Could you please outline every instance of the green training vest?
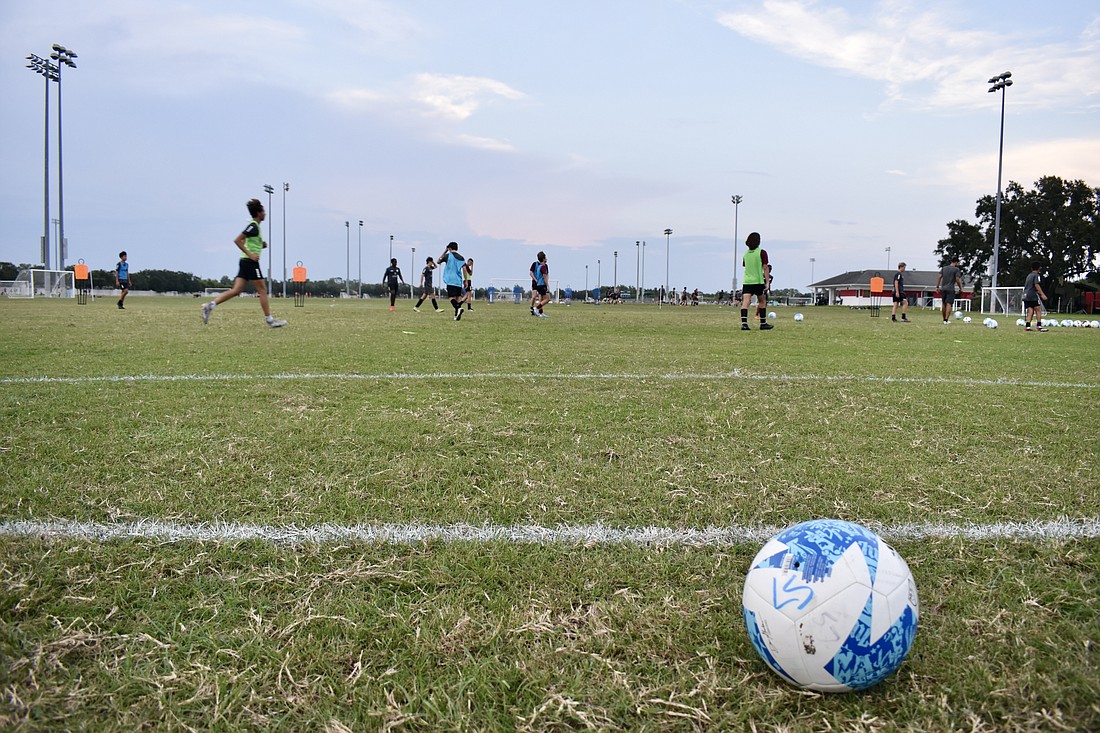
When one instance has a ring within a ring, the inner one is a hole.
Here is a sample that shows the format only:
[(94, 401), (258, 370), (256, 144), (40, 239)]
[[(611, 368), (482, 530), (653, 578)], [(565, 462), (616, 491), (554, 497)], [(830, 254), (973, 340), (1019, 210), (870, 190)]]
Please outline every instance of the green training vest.
[(758, 247), (754, 249), (749, 249), (744, 256), (744, 269), (743, 284), (748, 285), (765, 284), (764, 272), (761, 255), (762, 249)]

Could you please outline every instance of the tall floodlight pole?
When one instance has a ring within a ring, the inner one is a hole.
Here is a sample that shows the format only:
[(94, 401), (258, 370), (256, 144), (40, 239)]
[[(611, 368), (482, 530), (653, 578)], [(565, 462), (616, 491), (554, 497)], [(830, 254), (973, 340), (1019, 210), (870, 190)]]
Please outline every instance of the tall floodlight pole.
[(77, 54), (58, 44), (53, 44), (50, 58), (56, 62), (58, 90), (58, 213), (59, 224), (58, 255), (58, 269), (64, 269), (64, 262), (67, 252), (67, 245), (64, 231), (63, 184), (62, 110), (62, 93), (61, 89), (62, 69), (65, 66), (75, 69), (77, 65), (71, 60), (77, 58)]
[(884, 249), (887, 255), (887, 263), (886, 268), (888, 272), (890, 268), (890, 258), (891, 248), (892, 247), (888, 246)]
[(641, 287), (643, 295), (642, 300), (644, 303), (644, 292), (645, 288), (644, 281), (644, 271), (645, 253), (646, 241), (642, 239), (641, 248), (642, 255), (641, 260)]
[(811, 268), (811, 283), (810, 281), (811, 297), (813, 298), (813, 302), (810, 304), (816, 305), (816, 297), (814, 285), (814, 268), (815, 258), (811, 257), (809, 260)]
[(613, 291), (618, 291), (619, 282), (617, 279), (617, 258), (618, 254), (617, 250), (613, 252), (614, 259), (613, 260)]
[(364, 220), (359, 220), (358, 225), (358, 290), (357, 294), (360, 299), (362, 296), (362, 252), (361, 248), (362, 228), (364, 224)]
[(283, 188), (282, 223), (283, 256), (282, 271), (282, 298), (286, 298), (286, 234), (286, 194), (289, 190), (289, 184), (284, 181)]
[(636, 240), (636, 277), (635, 300), (637, 302), (641, 302), (640, 289), (640, 240)]
[(601, 283), (602, 277), (601, 278), (602, 272), (601, 261), (599, 258), (597, 261), (597, 285), (596, 290), (600, 295), (599, 300), (602, 300), (603, 296), (602, 287)]
[(738, 250), (739, 239), (738, 230), (738, 223), (739, 205), (743, 200), (742, 195), (732, 195), (731, 200), (735, 207), (735, 222), (734, 245), (734, 255), (731, 300), (732, 300), (737, 290)]
[(346, 233), (346, 266), (345, 289), (346, 295), (350, 296), (350, 221), (345, 221)]
[[(268, 194), (269, 200), (267, 211), (268, 217), (270, 216), (272, 205), (272, 197), (275, 189), (269, 184), (265, 184), (262, 189)], [(268, 248), (269, 254), (269, 264), (267, 276), (268, 276), (269, 281), (272, 275), (272, 261), (273, 247), (269, 244)], [(266, 221), (270, 221), (269, 217)]]
[(415, 295), (414, 285), (412, 279), (415, 268), (415, 247), (411, 247), (410, 262), (410, 279), (409, 283), (410, 291), (410, 300), (414, 299)]
[(585, 266), (585, 301), (587, 302), (589, 294), (588, 282), (588, 276), (589, 266), (587, 263)]
[(1001, 208), (1002, 202), (1002, 179), (1004, 127), (1006, 89), (1013, 84), (1010, 70), (991, 78), (987, 81), (992, 85), (987, 92), (992, 93), (1002, 91), (1002, 100), (1000, 124), (1000, 136), (998, 164), (996, 210), (995, 217), (994, 249), (992, 263), (991, 286), (994, 295), (991, 299), (991, 305), (996, 313), (996, 309), (993, 304), (998, 283)]
[(669, 294), (669, 280), (670, 252), (670, 237), (672, 233), (672, 228), (666, 228), (663, 233), (666, 235), (666, 271), (665, 294), (666, 299)]
[(393, 245), (394, 235), (390, 235), (389, 240), (389, 258), (387, 258), (392, 260), (392, 251)]
[(49, 85), (50, 81), (59, 81), (58, 68), (48, 60), (40, 57), (35, 54), (30, 54), (25, 58), (29, 62), (26, 67), (43, 76), (45, 84), (44, 103), (44, 181), (43, 188), (44, 196), (43, 200), (44, 214), (43, 235), (41, 245), (41, 254), (45, 268), (50, 270), (50, 237), (49, 176)]

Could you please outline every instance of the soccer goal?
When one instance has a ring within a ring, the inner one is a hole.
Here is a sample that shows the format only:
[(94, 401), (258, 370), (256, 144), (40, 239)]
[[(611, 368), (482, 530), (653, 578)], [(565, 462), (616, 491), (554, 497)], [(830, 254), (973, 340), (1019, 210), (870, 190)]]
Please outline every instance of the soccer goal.
[(1012, 315), (1024, 315), (1023, 295), (1024, 287), (999, 287), (997, 288), (986, 288), (982, 290), (981, 297), (982, 301), (981, 308), (981, 313)]
[[(525, 303), (529, 301), (531, 291), (530, 282), (530, 276), (519, 278), (491, 278), (489, 282), (490, 303)], [(548, 283), (548, 288), (553, 302), (560, 302), (560, 281), (552, 278)]]
[(10, 286), (6, 287), (4, 291), (8, 298), (23, 298), (48, 297), (71, 298), (75, 297), (75, 289), (74, 272), (66, 270), (27, 269), (19, 272), (15, 281), (11, 281)]

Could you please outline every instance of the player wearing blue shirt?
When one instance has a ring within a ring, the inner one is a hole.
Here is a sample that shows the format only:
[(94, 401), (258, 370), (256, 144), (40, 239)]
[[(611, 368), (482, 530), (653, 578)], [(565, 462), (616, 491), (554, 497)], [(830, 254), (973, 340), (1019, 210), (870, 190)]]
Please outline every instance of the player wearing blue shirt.
[(127, 253), (122, 250), (119, 254), (120, 261), (116, 264), (116, 286), (121, 292), (121, 296), (117, 303), (119, 310), (124, 309), (124, 301), (130, 288), (130, 283), (128, 273)]
[(445, 251), (438, 259), (438, 263), (443, 264), (444, 268), (442, 279), (447, 289), (447, 295), (455, 311), (454, 320), (459, 321), (462, 315), (462, 302), (465, 296), (463, 285), (462, 267), (465, 263), (465, 259), (458, 251), (458, 244), (454, 242), (449, 242)]

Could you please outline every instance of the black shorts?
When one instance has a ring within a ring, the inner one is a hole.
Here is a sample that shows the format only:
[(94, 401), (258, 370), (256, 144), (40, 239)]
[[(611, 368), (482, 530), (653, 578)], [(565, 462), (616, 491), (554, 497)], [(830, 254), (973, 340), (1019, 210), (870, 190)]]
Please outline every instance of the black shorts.
[(239, 269), (236, 277), (248, 281), (264, 280), (259, 262), (248, 258), (241, 258), (239, 262)]
[(398, 294), (399, 288), (398, 283), (391, 283), (387, 285), (390, 293), (394, 295)]
[(902, 303), (906, 301), (907, 297), (904, 292), (899, 294), (893, 295), (893, 303)]
[(128, 280), (119, 280), (118, 287), (120, 290), (127, 291), (130, 289), (130, 284)]
[(758, 284), (747, 284), (743, 285), (743, 294), (752, 295), (763, 296), (765, 292), (765, 286), (762, 282)]
[(547, 295), (547, 285), (543, 284), (544, 285), (535, 285), (534, 290), (541, 295)]
[(1040, 300), (1024, 300), (1023, 304), (1025, 308), (1040, 308)]
[(953, 291), (941, 291), (941, 302), (947, 305), (952, 305), (956, 298), (956, 293)]
[(464, 289), (460, 286), (456, 286), (447, 284), (447, 294), (449, 298), (454, 299), (458, 299), (464, 296)]

